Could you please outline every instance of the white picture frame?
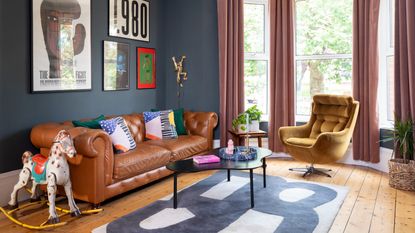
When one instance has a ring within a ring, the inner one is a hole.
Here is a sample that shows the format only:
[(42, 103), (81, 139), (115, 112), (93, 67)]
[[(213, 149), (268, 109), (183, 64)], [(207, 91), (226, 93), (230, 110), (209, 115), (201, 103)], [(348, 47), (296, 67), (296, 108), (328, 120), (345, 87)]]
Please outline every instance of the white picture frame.
[(32, 70), (31, 89), (32, 93), (41, 92), (73, 91), (92, 90), (91, 62), (91, 21), (90, 17), (91, 7), (90, 0), (32, 0)]

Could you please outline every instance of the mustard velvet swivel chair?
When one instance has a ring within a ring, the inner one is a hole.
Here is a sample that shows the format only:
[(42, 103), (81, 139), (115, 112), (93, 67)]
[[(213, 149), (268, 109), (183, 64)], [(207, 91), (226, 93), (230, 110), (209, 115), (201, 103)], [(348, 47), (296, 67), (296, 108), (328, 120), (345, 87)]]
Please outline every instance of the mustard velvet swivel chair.
[(334, 162), (343, 157), (348, 147), (355, 127), (359, 109), (359, 103), (349, 96), (337, 95), (330, 95), (321, 94), (313, 96), (312, 111), (309, 122), (303, 126), (281, 127), (279, 130), (280, 139), (290, 155), (296, 159), (305, 162), (312, 164), (305, 168), (292, 168), (288, 170), (305, 172), (303, 177), (313, 173), (326, 176), (331, 177), (328, 173), (332, 169), (323, 169), (314, 167), (314, 164), (322, 164)]

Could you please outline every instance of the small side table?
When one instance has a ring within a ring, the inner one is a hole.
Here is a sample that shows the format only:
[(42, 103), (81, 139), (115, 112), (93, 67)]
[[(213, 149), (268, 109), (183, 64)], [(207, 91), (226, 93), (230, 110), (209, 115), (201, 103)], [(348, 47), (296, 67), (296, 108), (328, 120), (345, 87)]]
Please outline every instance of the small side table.
[(262, 130), (249, 132), (245, 133), (241, 133), (237, 132), (232, 129), (231, 129), (227, 131), (230, 133), (231, 133), (235, 141), (235, 145), (237, 146), (241, 146), (241, 139), (244, 140), (245, 136), (248, 135), (249, 135), (250, 138), (257, 138), (258, 142), (258, 147), (262, 147), (262, 139), (263, 137), (267, 137), (267, 132), (263, 131)]

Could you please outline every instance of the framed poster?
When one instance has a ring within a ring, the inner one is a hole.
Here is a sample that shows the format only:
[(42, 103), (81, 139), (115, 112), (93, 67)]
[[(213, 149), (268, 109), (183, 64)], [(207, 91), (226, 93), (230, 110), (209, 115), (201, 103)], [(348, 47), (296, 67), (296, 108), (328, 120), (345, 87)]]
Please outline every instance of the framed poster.
[(156, 88), (156, 58), (155, 49), (149, 48), (137, 48), (137, 88), (140, 89)]
[(32, 0), (32, 69), (31, 92), (38, 92), (63, 91), (86, 90), (91, 90), (91, 55), (90, 18), (90, 0)]
[(109, 41), (104, 41), (104, 56), (103, 65), (104, 69), (103, 88), (104, 91), (121, 90), (129, 90), (130, 86), (129, 85), (129, 45), (127, 44)]
[(149, 2), (144, 0), (109, 0), (109, 35), (112, 36), (119, 37), (136, 40), (149, 42), (149, 25), (150, 27), (149, 18), (150, 20), (149, 13)]

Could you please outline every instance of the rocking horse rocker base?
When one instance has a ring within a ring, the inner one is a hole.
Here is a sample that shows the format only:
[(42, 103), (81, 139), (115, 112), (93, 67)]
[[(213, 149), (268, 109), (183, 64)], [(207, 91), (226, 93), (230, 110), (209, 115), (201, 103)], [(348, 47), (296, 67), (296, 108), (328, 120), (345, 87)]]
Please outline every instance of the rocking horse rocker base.
[[(7, 210), (1, 207), (0, 206), (0, 211), (10, 220), (16, 224), (22, 227), (34, 230), (39, 230), (58, 227), (62, 226), (67, 224), (69, 222), (58, 222), (54, 223), (49, 219), (39, 225), (33, 225), (22, 222), (12, 215), (18, 211), (26, 209), (33, 206), (38, 205), (43, 206), (41, 205), (47, 204), (49, 207), (49, 204), (47, 200), (39, 200), (41, 201), (36, 201), (28, 203), (20, 207), (15, 208), (10, 210)], [(62, 213), (57, 216), (60, 218), (67, 215), (71, 214), (72, 217), (78, 217), (82, 215), (85, 215), (98, 213), (102, 211), (104, 209), (96, 209), (80, 211), (77, 215), (73, 213), (68, 209), (61, 208), (56, 206), (56, 210), (60, 211)]]
[[(19, 175), (19, 180), (14, 187), (9, 204), (12, 210), (7, 211), (0, 207), (0, 210), (13, 222), (23, 227), (31, 229), (43, 229), (65, 225), (67, 222), (60, 222), (60, 217), (70, 214), (73, 216), (79, 216), (82, 214), (92, 214), (102, 211), (102, 209), (96, 209), (85, 211), (80, 211), (75, 202), (73, 197), (72, 188), (69, 171), (69, 166), (66, 159), (66, 155), (71, 158), (76, 156), (76, 150), (69, 132), (62, 129), (54, 139), (51, 150), (48, 157), (41, 155), (34, 155), (29, 151), (24, 152), (22, 158), (23, 168)], [(37, 226), (24, 223), (15, 218), (12, 214), (17, 211), (38, 204), (45, 204), (46, 202), (49, 206), (49, 215), (48, 220)], [(42, 184), (47, 184), (47, 200), (40, 201), (36, 201), (27, 204), (19, 208), (17, 201), (17, 196), (19, 189), (26, 188), (29, 183), (32, 183), (31, 190), (27, 190), (31, 193), (31, 200), (37, 200), (36, 189), (37, 185)], [(63, 186), (67, 197), (70, 210), (60, 208), (55, 206), (55, 200), (58, 185)], [(57, 214), (56, 210), (63, 213)]]

